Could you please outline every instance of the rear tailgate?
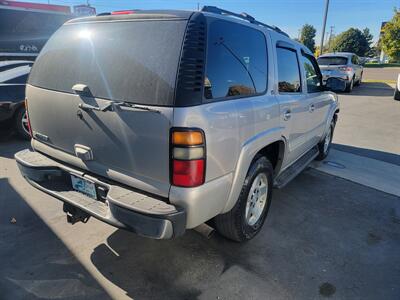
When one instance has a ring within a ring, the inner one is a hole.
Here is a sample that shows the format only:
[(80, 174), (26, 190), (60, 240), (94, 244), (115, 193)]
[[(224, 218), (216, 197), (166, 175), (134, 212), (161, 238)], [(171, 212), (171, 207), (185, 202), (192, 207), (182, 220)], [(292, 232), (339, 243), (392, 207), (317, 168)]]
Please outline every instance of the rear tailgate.
[[(81, 23), (65, 25), (53, 36), (43, 49), (33, 67), (27, 88), (28, 110), (35, 141), (33, 146), (42, 152), (100, 175), (109, 177), (134, 187), (167, 197), (169, 189), (169, 132), (173, 115), (173, 100), (176, 74), (179, 61), (179, 56), (186, 24), (185, 20), (147, 20), (143, 22), (135, 21)], [(73, 91), (72, 87), (77, 84), (86, 85), (89, 90), (82, 94)], [(103, 111), (96, 109), (82, 109), (81, 104), (97, 108), (109, 107)], [(85, 157), (77, 152), (87, 151)], [(122, 101), (128, 105), (119, 105)], [(139, 108), (129, 107), (133, 104)]]

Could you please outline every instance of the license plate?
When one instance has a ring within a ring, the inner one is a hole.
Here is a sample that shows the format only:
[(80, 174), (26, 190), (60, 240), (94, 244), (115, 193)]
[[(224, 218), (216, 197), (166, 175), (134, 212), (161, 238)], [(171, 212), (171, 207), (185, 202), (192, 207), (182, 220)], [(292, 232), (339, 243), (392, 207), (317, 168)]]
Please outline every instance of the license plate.
[(82, 193), (92, 198), (97, 199), (95, 184), (94, 183), (82, 178), (78, 177), (74, 175), (71, 175), (71, 180), (73, 189)]

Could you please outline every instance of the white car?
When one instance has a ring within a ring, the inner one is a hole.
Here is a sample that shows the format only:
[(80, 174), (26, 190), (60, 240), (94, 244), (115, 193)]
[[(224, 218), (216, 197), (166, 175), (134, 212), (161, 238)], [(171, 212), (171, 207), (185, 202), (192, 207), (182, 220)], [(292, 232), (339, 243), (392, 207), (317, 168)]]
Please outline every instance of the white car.
[(399, 73), (397, 83), (395, 88), (394, 99), (396, 100), (400, 100), (400, 75)]

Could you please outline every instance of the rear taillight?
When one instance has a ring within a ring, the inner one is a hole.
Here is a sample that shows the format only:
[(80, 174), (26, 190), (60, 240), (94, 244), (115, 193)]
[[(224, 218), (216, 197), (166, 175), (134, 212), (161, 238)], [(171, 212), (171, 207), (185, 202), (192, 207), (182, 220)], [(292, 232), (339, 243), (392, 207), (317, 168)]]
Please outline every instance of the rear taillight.
[(339, 70), (347, 72), (352, 72), (353, 71), (352, 67), (339, 67)]
[(30, 137), (32, 138), (32, 132), (30, 120), (28, 112), (28, 103), (26, 98), (25, 101), (26, 102), (24, 102), (26, 114), (27, 120), (27, 124), (29, 132)]
[(172, 185), (183, 187), (195, 187), (203, 184), (205, 179), (205, 158), (206, 150), (204, 132), (198, 129), (187, 129), (177, 128), (171, 130), (171, 181)]

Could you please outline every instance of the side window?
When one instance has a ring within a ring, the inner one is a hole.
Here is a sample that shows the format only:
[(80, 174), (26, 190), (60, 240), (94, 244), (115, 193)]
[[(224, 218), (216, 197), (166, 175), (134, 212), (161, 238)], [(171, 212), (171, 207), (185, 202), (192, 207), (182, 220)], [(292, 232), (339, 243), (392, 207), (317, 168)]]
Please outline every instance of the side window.
[(317, 63), (314, 57), (312, 57), (308, 55), (303, 55), (303, 65), (304, 67), (308, 93), (320, 92), (322, 87), (321, 80), (320, 72), (317, 69)]
[(352, 63), (356, 65), (358, 64), (358, 60), (357, 56), (353, 55), (355, 56), (352, 56)]
[(204, 97), (209, 100), (233, 97), (238, 96), (247, 96), (262, 93), (267, 89), (267, 53), (265, 36), (262, 32), (252, 28), (231, 22), (219, 20), (215, 20), (210, 23), (208, 34), (206, 70), (204, 86)]
[(278, 75), (278, 84), (279, 92), (292, 93), (297, 92), (301, 92), (301, 86), (300, 73), (298, 61), (297, 52), (293, 50), (287, 48), (277, 47), (277, 53)]

